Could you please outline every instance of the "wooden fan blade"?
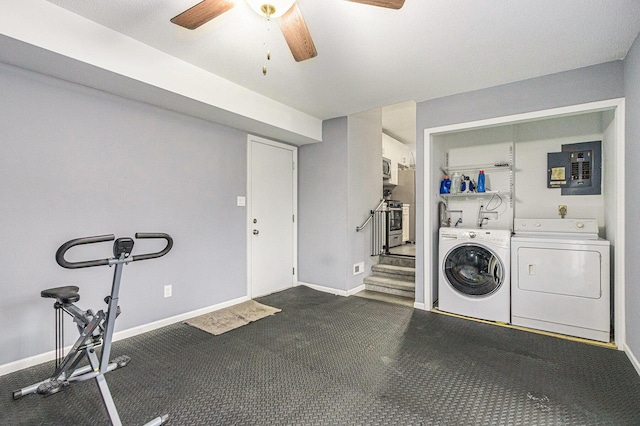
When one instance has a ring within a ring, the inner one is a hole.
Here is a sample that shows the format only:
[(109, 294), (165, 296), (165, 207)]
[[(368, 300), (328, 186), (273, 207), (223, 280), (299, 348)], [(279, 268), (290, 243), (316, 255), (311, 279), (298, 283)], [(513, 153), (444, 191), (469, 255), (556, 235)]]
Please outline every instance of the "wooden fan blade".
[(300, 62), (317, 56), (317, 52), (309, 31), (298, 6), (295, 2), (290, 10), (280, 17), (279, 23), (284, 36), (294, 58), (298, 62)]
[(182, 27), (193, 30), (206, 23), (218, 16), (234, 7), (234, 2), (230, 0), (204, 0), (176, 16), (170, 20), (173, 23)]
[(348, 0), (353, 2), (376, 6), (387, 8), (396, 9), (401, 9), (404, 4), (405, 0)]

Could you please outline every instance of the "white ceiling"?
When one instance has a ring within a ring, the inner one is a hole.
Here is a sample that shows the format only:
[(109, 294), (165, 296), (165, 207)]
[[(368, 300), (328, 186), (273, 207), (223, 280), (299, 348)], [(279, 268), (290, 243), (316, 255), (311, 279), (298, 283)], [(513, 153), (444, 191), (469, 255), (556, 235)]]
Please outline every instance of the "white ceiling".
[[(640, 30), (640, 0), (406, 0), (403, 9), (395, 10), (364, 5), (342, 0), (297, 0), (318, 50), (318, 57), (299, 63), (293, 60), (276, 22), (272, 22), (268, 32), (266, 21), (250, 10), (244, 1), (238, 0), (236, 7), (194, 31), (175, 26), (169, 19), (195, 4), (199, 0), (48, 0), (50, 2), (277, 101), (321, 119), (333, 118), (410, 100), (420, 101), (623, 58)], [(262, 75), (265, 53), (264, 42), (267, 38), (272, 54), (266, 77)]]
[(381, 108), (382, 126), (383, 132), (401, 142), (409, 146), (412, 151), (416, 152), (416, 104), (413, 100), (386, 106)]
[[(5, 34), (29, 43), (39, 23), (64, 34), (91, 46), (96, 32), (84, 34), (82, 22), (72, 28), (64, 28), (64, 22), (48, 21), (46, 16), (27, 15), (39, 4), (56, 5), (87, 19), (176, 58), (200, 72), (194, 87), (201, 84), (201, 91), (217, 91), (222, 78), (272, 100), (275, 109), (270, 115), (278, 116), (281, 105), (317, 119), (323, 120), (383, 107), (383, 129), (405, 143), (415, 143), (415, 101), (421, 101), (624, 58), (640, 28), (640, 0), (407, 0), (401, 10), (386, 9), (340, 0), (297, 0), (318, 50), (318, 57), (299, 63), (293, 60), (275, 20), (267, 27), (266, 21), (249, 9), (244, 0), (238, 0), (235, 8), (194, 31), (187, 30), (170, 23), (169, 19), (195, 4), (198, 0), (55, 0), (10, 0), (13, 12), (0, 19)], [(147, 70), (140, 70), (139, 64), (130, 64), (139, 73), (172, 75), (173, 69), (149, 60)], [(265, 61), (265, 39), (272, 53), (267, 75), (261, 75)], [(30, 50), (23, 49), (22, 62), (4, 59), (22, 66), (29, 61)], [(26, 27), (25, 16), (34, 18), (29, 29), (21, 30), (18, 20)], [(114, 39), (113, 46), (104, 46), (116, 51), (123, 41)], [(212, 88), (200, 77), (211, 73)], [(251, 112), (249, 120), (253, 124), (260, 114)], [(301, 143), (317, 138), (304, 134)], [(83, 56), (91, 59), (91, 51), (84, 50)], [(25, 13), (17, 13), (23, 3)], [(242, 107), (255, 110), (259, 105)], [(30, 68), (42, 69), (44, 63)], [(6, 50), (1, 57), (12, 56)], [(283, 116), (297, 116), (292, 112)]]

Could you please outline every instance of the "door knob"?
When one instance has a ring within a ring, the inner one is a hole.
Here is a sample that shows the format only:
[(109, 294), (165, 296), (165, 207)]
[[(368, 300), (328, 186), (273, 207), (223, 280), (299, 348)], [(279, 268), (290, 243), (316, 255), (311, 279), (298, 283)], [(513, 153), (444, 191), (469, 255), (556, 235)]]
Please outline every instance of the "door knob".
[(254, 229), (253, 232), (254, 235), (258, 235), (259, 233), (260, 232), (256, 229)]

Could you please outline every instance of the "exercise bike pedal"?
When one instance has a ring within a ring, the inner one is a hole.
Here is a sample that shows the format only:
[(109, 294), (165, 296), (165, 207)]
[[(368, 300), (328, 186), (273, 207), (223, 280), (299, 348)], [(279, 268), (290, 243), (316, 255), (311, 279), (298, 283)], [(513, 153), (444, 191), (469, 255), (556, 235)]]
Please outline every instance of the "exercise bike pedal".
[(39, 385), (37, 389), (37, 393), (46, 397), (54, 394), (62, 390), (69, 385), (69, 382), (64, 380), (48, 380), (43, 383)]
[[(110, 303), (111, 297), (112, 296), (107, 296), (104, 298), (104, 302), (108, 305)], [(116, 318), (121, 314), (121, 310), (120, 306), (117, 306), (116, 313)]]
[(118, 363), (117, 364), (119, 368), (125, 367), (128, 364), (131, 359), (129, 356), (125, 355), (122, 355), (115, 358), (110, 362), (114, 363)]

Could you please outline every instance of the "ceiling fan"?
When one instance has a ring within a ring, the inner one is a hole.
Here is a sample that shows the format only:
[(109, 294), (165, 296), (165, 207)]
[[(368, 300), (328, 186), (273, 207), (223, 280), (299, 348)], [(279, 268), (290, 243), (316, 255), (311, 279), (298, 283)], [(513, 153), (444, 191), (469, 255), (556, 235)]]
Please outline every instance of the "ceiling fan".
[[(282, 32), (294, 58), (298, 62), (306, 60), (317, 56), (317, 52), (309, 31), (299, 8), (295, 0), (246, 0), (249, 5), (258, 13), (266, 17), (279, 17), (279, 22)], [(182, 27), (193, 30), (222, 14), (235, 6), (235, 0), (204, 0), (172, 18), (171, 22)], [(353, 2), (394, 9), (400, 9), (406, 0), (347, 0)]]

